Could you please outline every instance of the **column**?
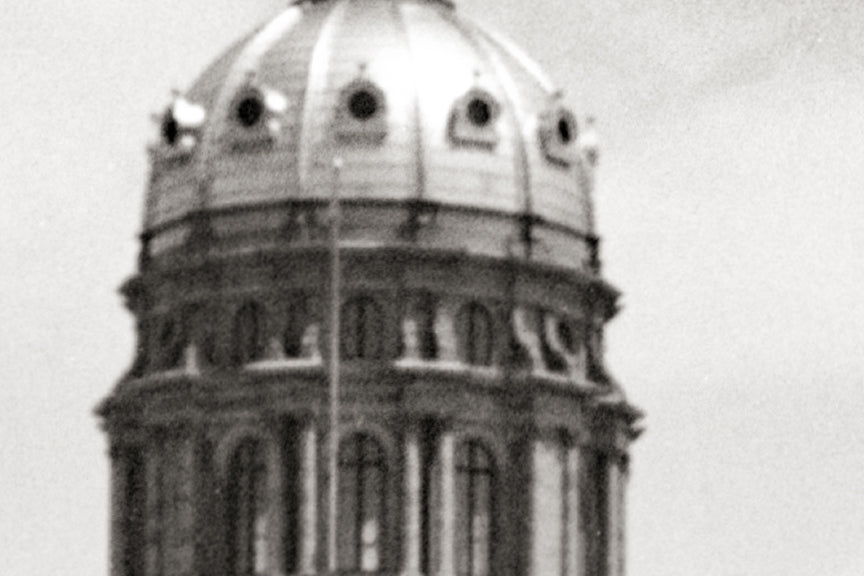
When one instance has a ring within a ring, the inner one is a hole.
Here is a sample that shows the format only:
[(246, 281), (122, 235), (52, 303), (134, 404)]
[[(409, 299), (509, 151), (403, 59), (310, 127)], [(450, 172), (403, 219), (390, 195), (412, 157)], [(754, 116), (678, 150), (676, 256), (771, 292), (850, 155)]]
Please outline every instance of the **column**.
[(618, 543), (619, 555), (619, 570), (620, 576), (624, 576), (626, 572), (626, 494), (630, 477), (629, 472), (629, 463), (626, 455), (619, 464), (619, 495), (618, 503), (619, 525)]
[(195, 519), (196, 515), (195, 504), (196, 445), (193, 436), (185, 432), (172, 443), (175, 455), (171, 474), (171, 490), (173, 506), (172, 516), (167, 523), (172, 526), (169, 548), (171, 561), (170, 565), (175, 567), (176, 572), (182, 574), (192, 574), (195, 566)]
[(317, 432), (312, 418), (302, 424), (300, 443), (300, 472), (299, 529), (300, 535), (298, 568), (301, 575), (316, 574), (318, 505), (317, 482)]
[(624, 492), (623, 488), (624, 476), (622, 469), (622, 464), (619, 459), (610, 457), (609, 461), (608, 480), (608, 568), (608, 576), (623, 576), (623, 522), (624, 518), (623, 501)]
[(284, 477), (285, 466), (283, 461), (284, 455), (277, 451), (274, 446), (267, 443), (268, 499), (267, 536), (266, 534), (268, 567), (272, 567), (271, 574), (281, 575), (286, 573), (285, 550), (284, 543), (286, 506), (285, 502)]
[(162, 474), (161, 452), (159, 450), (159, 445), (155, 440), (151, 440), (147, 448), (145, 459), (146, 505), (145, 540), (145, 576), (161, 576), (163, 563), (163, 541), (162, 532), (164, 488)]
[(566, 466), (568, 482), (566, 504), (567, 508), (566, 547), (566, 576), (578, 576), (584, 572), (584, 564), (585, 552), (582, 534), (582, 525), (580, 511), (580, 455), (578, 446), (570, 446), (567, 450)]
[(564, 498), (563, 481), (564, 462), (559, 447), (556, 442), (547, 439), (539, 438), (530, 442), (530, 487), (531, 492), (530, 507), (530, 548), (531, 552), (530, 573), (536, 576), (545, 575), (560, 575), (563, 563), (563, 536), (564, 532), (562, 507)]
[(455, 492), (454, 439), (452, 433), (448, 431), (441, 434), (439, 442), (440, 476), (441, 493), (440, 498), (440, 517), (439, 570), (440, 576), (453, 576), (455, 569), (454, 539), (455, 535)]
[(403, 499), (405, 523), (403, 545), (403, 564), (402, 571), (404, 575), (412, 576), (420, 574), (421, 506), (420, 498), (421, 486), (421, 467), (418, 431), (412, 426), (405, 434), (404, 445), (404, 495)]
[(111, 467), (111, 529), (110, 576), (125, 576), (125, 561), (127, 538), (125, 531), (127, 479), (127, 464), (122, 450), (117, 447), (110, 447)]

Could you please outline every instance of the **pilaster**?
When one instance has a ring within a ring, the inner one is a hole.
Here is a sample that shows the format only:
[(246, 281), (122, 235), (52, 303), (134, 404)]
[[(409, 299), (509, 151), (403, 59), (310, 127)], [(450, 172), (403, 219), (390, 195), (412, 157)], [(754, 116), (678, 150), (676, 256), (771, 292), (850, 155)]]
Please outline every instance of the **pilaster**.
[(129, 545), (126, 527), (127, 511), (126, 497), (128, 488), (127, 484), (128, 476), (128, 463), (125, 452), (120, 447), (111, 447), (110, 451), (111, 465), (111, 517), (110, 524), (111, 528), (110, 571), (110, 576), (127, 576), (125, 567), (127, 549)]
[(309, 418), (300, 423), (300, 440), (299, 445), (300, 459), (300, 493), (298, 510), (300, 534), (298, 572), (302, 575), (308, 575), (316, 573), (318, 551), (317, 547), (318, 527), (318, 469), (317, 465), (318, 451), (318, 435), (314, 419)]
[(403, 482), (404, 496), (402, 500), (404, 509), (404, 518), (402, 566), (402, 575), (407, 576), (419, 575), (421, 571), (421, 504), (420, 500), (421, 484), (421, 461), (418, 431), (413, 426), (409, 426), (405, 433), (403, 449), (404, 453), (404, 475)]
[(440, 506), (439, 510), (440, 516), (439, 561), (439, 576), (455, 576), (455, 551), (454, 547), (455, 525), (455, 443), (452, 431), (446, 430), (441, 433), (438, 444), (440, 468)]

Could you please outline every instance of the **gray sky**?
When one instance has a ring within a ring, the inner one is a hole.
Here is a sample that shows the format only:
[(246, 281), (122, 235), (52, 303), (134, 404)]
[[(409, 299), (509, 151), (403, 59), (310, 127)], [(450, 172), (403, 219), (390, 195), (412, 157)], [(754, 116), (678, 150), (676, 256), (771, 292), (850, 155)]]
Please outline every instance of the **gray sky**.
[[(509, 35), (551, 73), (579, 115), (596, 114), (603, 143), (597, 203), (607, 277), (624, 291), (624, 310), (609, 327), (609, 366), (648, 415), (647, 431), (635, 446), (629, 505), (629, 576), (850, 575), (864, 574), (864, 202), (864, 6), (854, 1), (689, 1), (585, 0), (533, 2), (457, 0), (459, 11)], [(185, 87), (226, 45), (286, 5), (273, 0), (126, 0), (118, 2), (32, 0), (5, 5), (0, 25), (0, 108), (4, 113), (0, 137), (0, 271), (0, 546), (4, 575), (106, 574), (108, 477), (105, 442), (90, 411), (129, 364), (133, 343), (130, 316), (124, 312), (115, 288), (133, 271), (146, 175), (144, 145), (156, 132), (148, 116), (166, 104), (170, 87)]]

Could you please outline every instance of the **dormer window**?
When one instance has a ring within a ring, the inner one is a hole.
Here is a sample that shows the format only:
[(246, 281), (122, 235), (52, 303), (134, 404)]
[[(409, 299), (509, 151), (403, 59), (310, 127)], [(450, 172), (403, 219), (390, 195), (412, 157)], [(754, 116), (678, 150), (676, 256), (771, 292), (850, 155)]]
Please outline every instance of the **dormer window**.
[(163, 144), (170, 148), (174, 148), (187, 152), (193, 150), (199, 139), (199, 133), (206, 118), (206, 112), (202, 106), (190, 102), (182, 97), (178, 96), (167, 109), (161, 118), (160, 127), (160, 136)]
[(547, 160), (554, 164), (564, 167), (569, 167), (575, 160), (578, 154), (576, 143), (578, 136), (578, 126), (574, 115), (566, 109), (560, 107), (556, 107), (541, 116), (539, 126), (539, 138), (542, 150)]
[(168, 145), (173, 146), (178, 140), (180, 131), (176, 120), (170, 112), (164, 115), (161, 125), (161, 135), (163, 139)]
[(488, 125), (492, 118), (492, 108), (487, 100), (475, 97), (467, 104), (467, 116), (471, 123), (478, 128), (482, 128)]
[(449, 137), (454, 144), (465, 146), (475, 146), (483, 148), (494, 148), (498, 141), (496, 123), (500, 113), (500, 105), (491, 94), (481, 88), (473, 88), (456, 102), (451, 113), (449, 124)]
[(237, 151), (252, 149), (271, 144), (279, 135), (282, 128), (282, 118), (288, 106), (288, 100), (282, 93), (268, 87), (256, 83), (250, 78), (246, 85), (236, 94), (230, 109), (230, 118), (238, 129), (230, 130), (227, 135), (231, 148)]
[(237, 121), (245, 128), (251, 128), (258, 124), (264, 113), (264, 107), (260, 99), (255, 95), (251, 95), (242, 99), (237, 106), (235, 112)]
[(335, 117), (335, 129), (340, 140), (354, 142), (379, 143), (386, 137), (387, 131), (386, 117), (387, 113), (387, 103), (386, 98), (382, 90), (372, 82), (364, 78), (357, 78), (341, 90)]
[(363, 89), (360, 89), (352, 94), (348, 103), (348, 107), (351, 114), (355, 119), (362, 121), (367, 121), (374, 117), (379, 108), (378, 99), (375, 94)]

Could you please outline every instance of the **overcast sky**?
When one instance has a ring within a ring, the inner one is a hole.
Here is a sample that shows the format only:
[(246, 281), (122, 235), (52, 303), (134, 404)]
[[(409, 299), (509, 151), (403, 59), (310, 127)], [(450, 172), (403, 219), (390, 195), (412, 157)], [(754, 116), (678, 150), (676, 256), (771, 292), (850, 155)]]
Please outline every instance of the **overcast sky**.
[[(512, 37), (551, 74), (579, 115), (596, 114), (603, 144), (597, 200), (606, 276), (624, 292), (622, 313), (610, 324), (607, 346), (609, 367), (647, 414), (646, 432), (633, 449), (633, 474), (628, 496), (628, 572), (630, 576), (859, 575), (864, 573), (864, 82), (864, 4), (855, 1), (635, 0), (502, 1), (456, 0), (459, 11)], [(0, 18), (0, 401), (0, 573), (9, 576), (107, 573), (108, 471), (105, 442), (91, 411), (131, 361), (133, 326), (115, 290), (133, 272), (147, 170), (144, 146), (156, 132), (149, 115), (165, 106), (171, 87), (185, 88), (226, 45), (285, 7), (275, 0), (32, 1), (7, 3)]]

